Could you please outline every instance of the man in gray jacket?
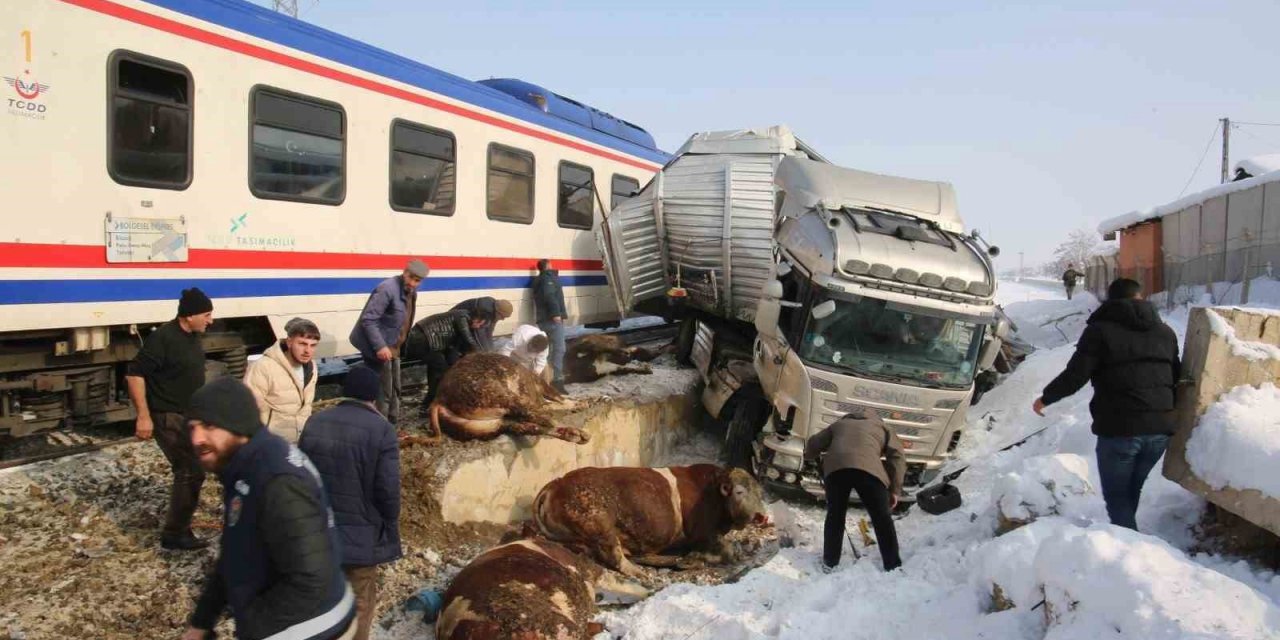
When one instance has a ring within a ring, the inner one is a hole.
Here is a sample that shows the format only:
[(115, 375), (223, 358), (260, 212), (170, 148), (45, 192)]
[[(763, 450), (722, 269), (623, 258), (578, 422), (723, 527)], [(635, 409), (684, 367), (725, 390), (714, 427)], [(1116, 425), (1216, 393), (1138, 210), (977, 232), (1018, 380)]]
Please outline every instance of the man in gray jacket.
[(414, 322), (417, 289), (429, 272), (427, 265), (420, 260), (414, 259), (407, 264), (402, 274), (385, 280), (378, 284), (368, 299), (349, 337), (351, 344), (359, 350), (366, 364), (380, 374), (381, 385), (377, 404), (378, 410), (394, 425), (399, 415), (400, 377), (400, 351)]
[(903, 446), (894, 431), (885, 424), (878, 413), (868, 408), (847, 414), (807, 440), (804, 456), (808, 460), (822, 460), (827, 506), (824, 534), (823, 568), (828, 572), (838, 564), (841, 556), (848, 502), (852, 491), (856, 491), (874, 527), (885, 570), (890, 571), (901, 565), (897, 538), (891, 512), (897, 505), (902, 489), (906, 468)]

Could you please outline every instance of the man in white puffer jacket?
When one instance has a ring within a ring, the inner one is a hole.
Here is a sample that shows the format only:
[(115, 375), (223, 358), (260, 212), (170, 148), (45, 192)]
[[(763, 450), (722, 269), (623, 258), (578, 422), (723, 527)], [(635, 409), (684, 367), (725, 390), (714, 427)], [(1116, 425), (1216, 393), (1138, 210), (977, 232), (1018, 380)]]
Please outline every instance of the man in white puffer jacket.
[(295, 318), (285, 325), (287, 338), (268, 348), (246, 371), (245, 382), (257, 400), (261, 419), (271, 432), (293, 443), (297, 442), (303, 427), (312, 412), (318, 376), (314, 357), (315, 349), (320, 339), (320, 333), (314, 322), (301, 318)]

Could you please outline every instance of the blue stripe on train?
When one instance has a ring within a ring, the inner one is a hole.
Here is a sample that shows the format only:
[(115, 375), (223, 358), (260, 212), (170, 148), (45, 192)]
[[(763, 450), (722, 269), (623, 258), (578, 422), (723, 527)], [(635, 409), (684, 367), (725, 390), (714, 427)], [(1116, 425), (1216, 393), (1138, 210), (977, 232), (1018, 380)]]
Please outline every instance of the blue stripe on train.
[(613, 149), (661, 165), (669, 159), (668, 154), (545, 113), (497, 90), (322, 28), (295, 19), (243, 0), (145, 0), (152, 4), (354, 68), (453, 98), (477, 107), (487, 109)]
[[(70, 280), (0, 280), (0, 305), (177, 300), (183, 288), (197, 286), (212, 298), (228, 298), (368, 294), (383, 278), (351, 277), (313, 278), (299, 277), (295, 278), (233, 278)], [(529, 288), (532, 280), (531, 276), (432, 276), (424, 281), (420, 291), (455, 291)], [(607, 280), (601, 275), (560, 277), (564, 287), (607, 286)]]

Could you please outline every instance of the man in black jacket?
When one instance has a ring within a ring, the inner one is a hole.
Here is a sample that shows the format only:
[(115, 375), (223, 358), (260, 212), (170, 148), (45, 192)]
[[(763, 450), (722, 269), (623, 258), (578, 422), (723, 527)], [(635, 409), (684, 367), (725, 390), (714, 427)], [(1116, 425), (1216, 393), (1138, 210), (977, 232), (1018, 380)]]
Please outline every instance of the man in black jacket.
[(472, 331), (480, 351), (489, 352), (494, 351), (493, 338), (496, 323), (506, 319), (513, 314), (513, 304), (506, 300), (500, 300), (490, 297), (483, 297), (465, 300), (455, 306), (450, 310), (466, 310), (473, 319), (480, 318), (485, 322), (479, 329)]
[(356, 366), (344, 377), (342, 402), (337, 406), (313, 415), (307, 422), (298, 446), (318, 468), (334, 511), (344, 571), (356, 595), (358, 624), (355, 640), (368, 640), (377, 602), (378, 565), (392, 562), (401, 556), (398, 522), (400, 509), (400, 482), (398, 445), (395, 428), (375, 409), (379, 388), (379, 374), (364, 366)]
[(191, 447), (191, 438), (184, 413), (191, 395), (205, 382), (205, 356), (200, 336), (213, 322), (213, 303), (199, 288), (182, 290), (177, 316), (148, 335), (141, 350), (130, 364), (126, 374), (128, 392), (137, 412), (135, 436), (142, 441), (154, 437), (170, 465), (173, 477), (168, 508), (161, 535), (161, 547), (172, 550), (191, 550), (206, 548), (209, 542), (195, 537), (190, 528), (205, 476)]
[(1107, 300), (1091, 316), (1066, 369), (1046, 387), (1032, 409), (1042, 416), (1044, 408), (1077, 392), (1087, 382), (1092, 382), (1094, 393), (1090, 406), (1093, 433), (1098, 436), (1096, 450), (1103, 495), (1112, 524), (1136, 530), (1136, 513), (1142, 488), (1149, 472), (1162, 457), (1173, 429), (1174, 392), (1181, 375), (1177, 336), (1162, 322), (1154, 305), (1140, 298), (1140, 283), (1121, 277), (1109, 285)]
[(557, 271), (551, 268), (550, 260), (544, 258), (537, 263), (539, 273), (534, 279), (532, 285), (537, 324), (542, 331), (546, 333), (550, 341), (550, 360), (553, 376), (552, 384), (560, 393), (565, 393), (563, 367), (565, 348), (565, 323), (567, 316), (563, 290)]
[(187, 410), (192, 444), (203, 468), (218, 475), (223, 487), (224, 517), (219, 558), (201, 593), (182, 640), (202, 640), (209, 636), (226, 608), (234, 616), (237, 639), (288, 638), (292, 640), (343, 640), (354, 636), (355, 598), (341, 570), (339, 544), (326, 496), (317, 469), (299, 449), (263, 428), (254, 395), (242, 382), (225, 376), (207, 384), (193, 394)]
[(1073, 264), (1069, 263), (1066, 270), (1062, 275), (1062, 279), (1068, 300), (1072, 300), (1074, 291), (1080, 278), (1084, 277), (1085, 274), (1075, 270)]
[(425, 345), (423, 359), (427, 368), (427, 379), (428, 389), (420, 410), (425, 414), (436, 395), (440, 383), (446, 371), (462, 356), (480, 349), (473, 332), (483, 326), (484, 320), (480, 318), (473, 318), (466, 310), (451, 310), (430, 316), (418, 322), (410, 332), (418, 335), (409, 337), (413, 342)]

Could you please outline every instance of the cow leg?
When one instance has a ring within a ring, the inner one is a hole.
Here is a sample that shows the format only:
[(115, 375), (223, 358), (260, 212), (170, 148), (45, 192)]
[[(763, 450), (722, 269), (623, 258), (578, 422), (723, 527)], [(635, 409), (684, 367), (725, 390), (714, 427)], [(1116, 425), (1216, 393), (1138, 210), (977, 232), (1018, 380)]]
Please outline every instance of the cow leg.
[(644, 575), (644, 570), (630, 561), (627, 557), (624, 549), (615, 533), (603, 540), (596, 548), (596, 552), (603, 563), (629, 577), (636, 578)]
[(626, 604), (631, 604), (648, 597), (649, 591), (642, 586), (633, 582), (619, 579), (611, 572), (602, 572), (601, 576), (596, 581), (597, 601), (607, 601), (611, 603)]
[(504, 431), (514, 435), (543, 435), (559, 439), (576, 444), (584, 444), (589, 441), (590, 435), (578, 428), (557, 426), (553, 424), (549, 425), (528, 421), (514, 421), (504, 424)]
[(438, 402), (432, 402), (429, 407), (429, 423), (431, 430), (424, 443), (427, 444), (438, 444), (442, 438), (442, 432), (440, 426), (440, 411), (442, 408)]
[(636, 556), (632, 558), (633, 563), (640, 565), (663, 568), (675, 568), (682, 560), (681, 556), (669, 555), (652, 554), (650, 555)]
[(584, 444), (589, 441), (590, 437), (585, 431), (572, 427), (560, 426), (545, 416), (532, 413), (518, 417), (505, 425), (506, 432), (518, 435), (545, 435), (576, 444)]

